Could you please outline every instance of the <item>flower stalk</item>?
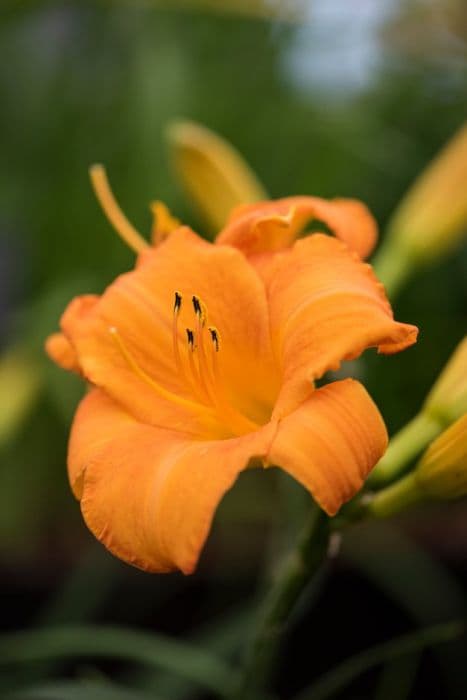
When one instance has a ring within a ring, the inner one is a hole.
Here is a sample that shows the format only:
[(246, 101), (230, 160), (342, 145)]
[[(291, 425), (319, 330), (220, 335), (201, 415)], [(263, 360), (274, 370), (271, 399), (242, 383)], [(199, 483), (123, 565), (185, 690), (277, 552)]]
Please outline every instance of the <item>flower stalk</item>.
[(416, 457), (451, 424), (467, 411), (467, 375), (465, 371), (467, 364), (467, 338), (464, 338), (458, 345), (431, 389), (423, 404), (421, 411), (391, 439), (388, 449), (373, 471), (369, 481), (374, 486), (381, 486), (392, 482), (402, 473), (412, 460)]
[(318, 507), (314, 507), (295, 548), (288, 557), (261, 610), (255, 632), (247, 651), (242, 682), (236, 698), (242, 700), (257, 697), (257, 693), (263, 688), (270, 675), (282, 634), (291, 613), (303, 591), (320, 571), (327, 556), (330, 537), (329, 519)]
[(367, 515), (371, 517), (382, 518), (389, 517), (427, 498), (420, 486), (415, 472), (411, 472), (395, 483), (376, 494), (367, 504)]
[(370, 483), (375, 486), (387, 484), (395, 480), (408, 465), (431, 441), (437, 437), (444, 427), (442, 423), (434, 417), (425, 413), (421, 412), (402, 428), (391, 440), (387, 450), (370, 477)]

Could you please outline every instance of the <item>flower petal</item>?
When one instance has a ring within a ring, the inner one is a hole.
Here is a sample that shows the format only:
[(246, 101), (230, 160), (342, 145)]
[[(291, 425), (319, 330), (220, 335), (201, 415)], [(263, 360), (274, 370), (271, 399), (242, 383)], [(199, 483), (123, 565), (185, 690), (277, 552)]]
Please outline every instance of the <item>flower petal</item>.
[(224, 494), (253, 457), (265, 457), (275, 429), (271, 424), (257, 432), (234, 439), (215, 441), (194, 441), (188, 436), (142, 424), (127, 414), (99, 390), (93, 390), (82, 401), (74, 422), (69, 451), (69, 474), (77, 496), (81, 499), (81, 508), (87, 525), (95, 535), (110, 551), (123, 560), (147, 571), (166, 572), (178, 568), (187, 574), (193, 571), (209, 531), (215, 511)]
[(233, 213), (227, 226), (218, 236), (217, 243), (226, 244), (239, 248), (248, 257), (284, 249), (291, 245), (307, 224), (314, 219), (322, 220), (335, 235), (363, 258), (368, 256), (373, 249), (377, 239), (377, 226), (373, 217), (365, 205), (357, 200), (349, 199), (341, 199), (327, 200), (316, 197), (298, 196), (239, 207)]
[(45, 345), (45, 349), (49, 357), (58, 365), (64, 369), (71, 371), (80, 372), (80, 367), (76, 353), (72, 345), (63, 333), (53, 333), (47, 339)]
[(383, 354), (396, 352), (414, 343), (417, 335), (417, 327), (393, 321), (391, 309), (382, 286), (375, 277), (370, 266), (364, 263), (341, 242), (323, 234), (317, 234), (296, 242), (291, 249), (277, 256), (267, 287), (270, 305), (270, 320), (274, 347), (283, 372), (282, 388), (274, 413), (277, 418), (288, 413), (309, 393), (310, 382), (321, 377), (326, 371), (337, 369), (342, 361), (356, 358), (367, 348), (376, 346)]
[[(217, 359), (225, 379), (228, 398), (241, 411), (255, 420), (264, 422), (264, 407), (271, 405), (279, 381), (274, 364), (270, 342), (267, 302), (264, 287), (254, 270), (240, 253), (232, 248), (214, 246), (202, 240), (187, 228), (176, 230), (155, 249), (150, 249), (141, 255), (137, 269), (119, 277), (99, 299), (91, 296), (74, 299), (61, 319), (62, 329), (75, 348), (85, 376), (94, 384), (100, 387), (143, 422), (184, 431), (191, 426), (192, 434), (225, 436), (225, 430), (216, 418), (194, 402), (193, 390), (178, 369), (174, 355), (172, 335), (174, 295), (176, 290), (184, 296), (179, 321), (180, 351), (185, 360), (188, 352), (185, 328), (195, 328), (196, 319), (191, 302), (193, 293), (198, 295), (207, 307), (208, 321), (219, 329), (223, 345)], [(142, 372), (137, 373), (125, 357), (111, 333), (113, 328)], [(165, 391), (181, 397), (181, 401), (173, 402), (156, 390), (153, 383), (158, 383)], [(152, 380), (145, 382), (144, 374)]]
[(277, 433), (268, 456), (268, 463), (280, 466), (310, 491), (317, 503), (330, 515), (334, 515), (342, 505), (359, 491), (370, 471), (384, 453), (387, 446), (387, 432), (379, 411), (362, 385), (355, 380), (348, 379), (332, 383), (316, 391), (292, 413), (280, 421)]

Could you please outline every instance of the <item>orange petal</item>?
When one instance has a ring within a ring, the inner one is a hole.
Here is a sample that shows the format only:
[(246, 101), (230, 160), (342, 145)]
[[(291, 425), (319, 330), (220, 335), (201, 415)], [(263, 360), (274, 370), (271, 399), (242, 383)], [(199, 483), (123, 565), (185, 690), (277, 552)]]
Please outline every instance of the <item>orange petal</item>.
[[(186, 227), (175, 231), (155, 249), (150, 249), (140, 257), (137, 269), (118, 278), (97, 301), (95, 297), (80, 297), (71, 303), (62, 318), (61, 327), (77, 351), (80, 364), (87, 379), (103, 389), (137, 418), (147, 423), (185, 431), (189, 429), (198, 436), (209, 435), (225, 436), (225, 431), (216, 418), (194, 405), (192, 391), (177, 368), (172, 345), (172, 331), (174, 296), (176, 290), (184, 297), (179, 324), (179, 337), (182, 355), (187, 352), (185, 329), (196, 324), (191, 298), (198, 294), (208, 309), (208, 322), (219, 329), (222, 340), (219, 362), (226, 381), (229, 398), (239, 410), (257, 420), (263, 419), (264, 406), (271, 405), (277, 388), (278, 378), (274, 368), (270, 339), (267, 304), (264, 287), (254, 270), (240, 253), (232, 248), (214, 246), (202, 240)], [(111, 333), (110, 328), (115, 328), (134, 360), (144, 373), (166, 390), (182, 398), (182, 403), (174, 403), (164, 398), (130, 366)]]
[(268, 462), (279, 466), (289, 473), (310, 491), (317, 503), (330, 515), (334, 515), (344, 503), (350, 499), (359, 491), (370, 471), (384, 453), (387, 446), (387, 432), (379, 411), (362, 385), (355, 380), (348, 379), (335, 382), (315, 391), (300, 407), (281, 421), (268, 456)]
[(73, 347), (63, 333), (54, 333), (47, 338), (45, 345), (46, 352), (54, 362), (64, 369), (77, 372), (80, 372), (80, 368), (76, 353)]
[(299, 196), (239, 207), (233, 213), (227, 226), (218, 236), (217, 243), (231, 245), (238, 248), (248, 256), (281, 250), (290, 246), (311, 220), (316, 219), (323, 221), (335, 235), (363, 258), (368, 256), (374, 248), (377, 238), (377, 226), (373, 217), (365, 205), (357, 200), (349, 199), (341, 199), (327, 200), (315, 197)]
[(326, 371), (337, 369), (342, 361), (358, 357), (365, 349), (376, 346), (383, 353), (396, 352), (414, 343), (417, 335), (416, 327), (394, 321), (391, 310), (382, 286), (375, 277), (370, 267), (353, 254), (339, 241), (323, 234), (317, 234), (296, 242), (290, 250), (277, 256), (267, 290), (270, 302), (270, 315), (273, 340), (278, 359), (282, 366), (283, 378), (281, 393), (275, 408), (275, 416), (279, 417), (288, 413), (309, 393), (310, 382), (322, 376)]
[(99, 390), (93, 390), (81, 403), (74, 422), (69, 451), (69, 476), (81, 501), (82, 512), (88, 527), (109, 550), (124, 561), (151, 572), (167, 572), (177, 568), (190, 574), (195, 567), (219, 502), (252, 457), (265, 457), (275, 429), (271, 425), (240, 438), (220, 441), (194, 441), (186, 436), (139, 423), (128, 415)]

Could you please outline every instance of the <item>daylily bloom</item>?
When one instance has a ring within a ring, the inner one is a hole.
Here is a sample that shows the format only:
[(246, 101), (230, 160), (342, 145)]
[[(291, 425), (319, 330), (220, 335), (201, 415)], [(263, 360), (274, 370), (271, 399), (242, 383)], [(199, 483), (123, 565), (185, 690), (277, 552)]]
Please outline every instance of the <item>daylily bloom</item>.
[[(70, 481), (89, 529), (118, 557), (149, 572), (194, 571), (219, 502), (244, 468), (261, 464), (279, 466), (306, 487), (320, 506), (331, 516), (358, 491), (387, 446), (387, 433), (380, 413), (362, 385), (351, 378), (316, 388), (315, 383), (324, 373), (373, 346), (388, 354), (415, 343), (417, 328), (395, 321), (383, 290), (370, 269), (349, 247), (369, 248), (357, 205), (313, 200), (316, 213), (347, 242), (317, 232), (268, 257), (268, 266), (254, 264), (232, 244), (232, 229), (227, 227), (215, 244), (207, 243), (186, 226), (175, 227), (157, 246), (149, 246), (130, 225), (111, 196), (101, 170), (94, 170), (93, 178), (100, 201), (119, 232), (139, 253), (136, 269), (119, 277), (101, 296), (87, 295), (73, 299), (61, 319), (61, 334), (52, 336), (47, 345), (50, 356), (66, 369), (76, 368), (91, 385), (74, 418), (67, 461)], [(299, 201), (290, 217), (295, 233), (304, 216)]]

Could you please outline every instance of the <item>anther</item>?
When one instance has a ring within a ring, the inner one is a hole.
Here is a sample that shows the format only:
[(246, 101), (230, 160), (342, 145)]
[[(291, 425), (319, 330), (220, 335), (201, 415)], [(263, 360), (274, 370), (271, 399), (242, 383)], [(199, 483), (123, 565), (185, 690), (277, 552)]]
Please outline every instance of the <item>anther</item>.
[(176, 313), (176, 314), (180, 311), (182, 304), (182, 296), (179, 292), (175, 291), (174, 306), (174, 313)]
[(206, 324), (206, 313), (204, 305), (202, 301), (196, 295), (192, 295), (192, 300), (194, 311), (198, 319), (198, 322), (202, 328)]
[(208, 329), (211, 336), (211, 339), (213, 344), (216, 351), (217, 353), (219, 350), (220, 344), (220, 340), (218, 330), (214, 327), (209, 327)]
[(194, 349), (194, 333), (192, 329), (186, 328), (187, 340), (191, 350), (193, 351)]

